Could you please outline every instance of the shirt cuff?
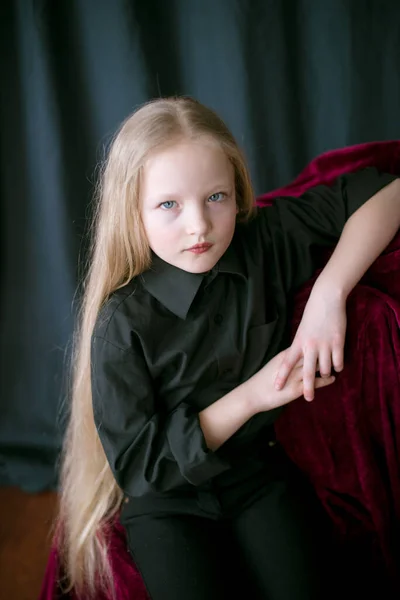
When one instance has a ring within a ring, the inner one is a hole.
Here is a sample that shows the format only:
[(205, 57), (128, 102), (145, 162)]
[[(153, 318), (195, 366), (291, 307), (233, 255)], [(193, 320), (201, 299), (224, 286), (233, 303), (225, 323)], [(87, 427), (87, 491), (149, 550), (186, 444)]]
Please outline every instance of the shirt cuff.
[(218, 455), (218, 451), (213, 451), (208, 448), (206, 442), (203, 432), (200, 425), (199, 414), (191, 407), (187, 405), (181, 405), (170, 415), (171, 423), (168, 429), (168, 439), (171, 451), (182, 475), (188, 482), (195, 486), (199, 486), (221, 473), (226, 471), (231, 468), (231, 463), (225, 458)]

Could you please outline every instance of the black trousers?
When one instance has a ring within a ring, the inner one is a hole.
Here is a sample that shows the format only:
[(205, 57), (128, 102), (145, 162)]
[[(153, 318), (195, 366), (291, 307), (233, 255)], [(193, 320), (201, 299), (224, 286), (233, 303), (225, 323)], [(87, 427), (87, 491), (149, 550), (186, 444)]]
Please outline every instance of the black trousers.
[[(279, 449), (275, 448), (268, 458), (269, 468), (243, 481), (243, 474), (236, 482), (231, 476), (219, 477), (213, 489), (221, 510), (219, 515), (213, 515), (200, 507), (193, 514), (158, 510), (154, 514), (131, 515), (128, 503), (122, 512), (121, 520), (127, 531), (129, 550), (140, 572), (152, 600), (232, 600), (236, 598), (275, 600), (325, 600), (333, 592), (331, 575), (333, 556), (329, 529), (322, 511), (312, 492)], [(248, 493), (242, 491), (247, 487)]]

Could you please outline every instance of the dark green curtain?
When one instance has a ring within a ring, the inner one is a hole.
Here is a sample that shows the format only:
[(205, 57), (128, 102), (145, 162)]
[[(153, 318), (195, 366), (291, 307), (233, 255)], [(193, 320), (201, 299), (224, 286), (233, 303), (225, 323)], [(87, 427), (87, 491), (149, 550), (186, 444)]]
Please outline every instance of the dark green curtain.
[(143, 101), (159, 95), (190, 94), (214, 108), (223, 116), (247, 154), (257, 194), (289, 182), (313, 157), (327, 150), (361, 142), (400, 138), (400, 3), (396, 0), (47, 0), (3, 0), (0, 5), (0, 128), (1, 264), (0, 485), (13, 484), (32, 491), (55, 486), (57, 478), (56, 461), (63, 435), (58, 420), (64, 394), (63, 367), (72, 330), (79, 258), (85, 251), (84, 234), (93, 184), (95, 167), (111, 134), (122, 120)]

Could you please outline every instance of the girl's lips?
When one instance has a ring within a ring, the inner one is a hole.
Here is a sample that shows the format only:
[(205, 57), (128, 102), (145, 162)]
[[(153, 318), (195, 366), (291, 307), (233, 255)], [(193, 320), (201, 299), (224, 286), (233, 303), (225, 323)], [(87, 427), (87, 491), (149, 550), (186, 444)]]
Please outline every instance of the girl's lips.
[(192, 252), (196, 254), (199, 254), (207, 252), (212, 246), (212, 244), (207, 244), (209, 243), (205, 244), (198, 244), (188, 249), (191, 253)]

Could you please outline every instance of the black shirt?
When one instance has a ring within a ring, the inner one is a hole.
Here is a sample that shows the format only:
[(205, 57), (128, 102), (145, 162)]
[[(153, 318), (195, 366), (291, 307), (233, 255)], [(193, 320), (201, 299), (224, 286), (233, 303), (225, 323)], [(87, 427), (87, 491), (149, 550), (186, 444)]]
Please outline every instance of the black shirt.
[(198, 413), (249, 378), (287, 344), (288, 299), (293, 291), (310, 278), (317, 267), (322, 247), (331, 247), (336, 243), (349, 216), (380, 189), (396, 178), (370, 168), (338, 178), (332, 187), (317, 186), (299, 198), (283, 197), (277, 199), (272, 207), (259, 208), (255, 217), (248, 224), (238, 224), (231, 245), (208, 275), (186, 273), (154, 256), (152, 268), (113, 294), (101, 311), (92, 337), (92, 389), (94, 416), (100, 439), (116, 481), (126, 495), (138, 500), (138, 509), (151, 506), (151, 498), (172, 497), (191, 489), (208, 490), (213, 478), (234, 468), (243, 456), (249, 456), (265, 439), (265, 433), (281, 409), (255, 415), (215, 452), (208, 450), (199, 422)]

